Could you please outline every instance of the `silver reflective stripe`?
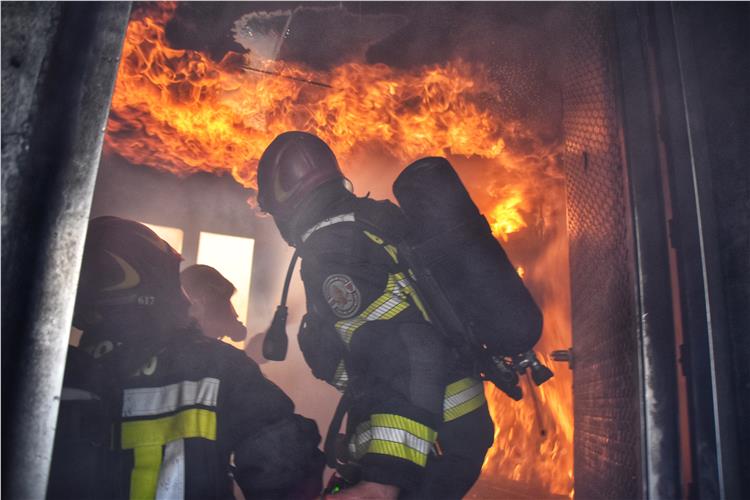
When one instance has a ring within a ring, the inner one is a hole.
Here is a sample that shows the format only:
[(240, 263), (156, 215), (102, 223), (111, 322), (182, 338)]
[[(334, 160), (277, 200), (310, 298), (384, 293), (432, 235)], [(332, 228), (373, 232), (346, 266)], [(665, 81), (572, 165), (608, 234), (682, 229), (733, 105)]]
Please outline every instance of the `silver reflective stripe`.
[(176, 500), (185, 498), (185, 462), (184, 439), (179, 439), (166, 444), (164, 452), (164, 458), (160, 469), (155, 498), (158, 500)]
[(301, 237), (302, 242), (304, 242), (316, 231), (325, 227), (339, 223), (344, 222), (354, 222), (355, 218), (354, 213), (348, 213), (339, 215), (325, 219), (319, 222), (305, 232)]
[(348, 446), (351, 456), (356, 459), (361, 458), (367, 451), (367, 446), (372, 438), (372, 434), (370, 430), (370, 422), (366, 421), (358, 425), (353, 436), (350, 439)]
[(80, 389), (75, 388), (63, 387), (60, 398), (62, 401), (83, 400), (98, 400), (100, 399), (96, 394)]
[(389, 312), (395, 307), (407, 301), (404, 296), (400, 292), (400, 290), (394, 290), (394, 295), (389, 298), (386, 302), (376, 308), (369, 314), (364, 318), (367, 321), (374, 321), (379, 319)]
[(432, 444), (404, 430), (385, 427), (373, 427), (369, 430), (372, 432), (372, 439), (376, 439), (381, 440), (404, 444), (408, 447), (425, 454), (429, 453)]
[(334, 326), (337, 331), (344, 342), (349, 344), (351, 338), (355, 331), (368, 321), (384, 320), (391, 319), (409, 306), (407, 294), (410, 290), (409, 280), (404, 277), (403, 273), (389, 274), (384, 294), (376, 299), (361, 313), (352, 319), (337, 321)]
[(341, 360), (338, 365), (335, 373), (333, 378), (332, 385), (338, 390), (342, 392), (345, 390), (348, 385), (349, 378), (346, 370), (345, 365), (343, 360)]
[(205, 406), (216, 406), (220, 383), (218, 379), (212, 378), (205, 378), (198, 381), (186, 381), (161, 387), (128, 389), (124, 390), (122, 417), (150, 416), (173, 412), (181, 407), (199, 404)]
[(483, 387), (481, 383), (476, 383), (476, 384), (463, 391), (459, 392), (459, 393), (444, 399), (444, 411), (451, 409), (469, 400), (483, 392)]
[(352, 438), (348, 447), (352, 455), (357, 459), (367, 453), (367, 447), (373, 439), (402, 444), (425, 455), (429, 453), (433, 444), (404, 430), (387, 427), (376, 426), (372, 428), (368, 422), (358, 426), (356, 433)]

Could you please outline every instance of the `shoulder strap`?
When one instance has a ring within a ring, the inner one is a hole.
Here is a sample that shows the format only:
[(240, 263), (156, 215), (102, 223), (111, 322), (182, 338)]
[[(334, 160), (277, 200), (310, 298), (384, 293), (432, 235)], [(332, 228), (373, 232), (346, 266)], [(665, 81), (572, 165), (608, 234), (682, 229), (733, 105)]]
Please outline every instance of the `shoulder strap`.
[(399, 207), (387, 200), (379, 201), (366, 198), (358, 198), (354, 205), (354, 212), (356, 221), (375, 230), (375, 232), (396, 244), (403, 240), (407, 235), (409, 231), (409, 227), (408, 220)]
[(351, 407), (352, 400), (350, 388), (347, 388), (339, 401), (329, 426), (324, 444), (324, 451), (326, 458), (327, 465), (335, 470), (340, 465), (336, 446), (344, 416), (345, 416)]

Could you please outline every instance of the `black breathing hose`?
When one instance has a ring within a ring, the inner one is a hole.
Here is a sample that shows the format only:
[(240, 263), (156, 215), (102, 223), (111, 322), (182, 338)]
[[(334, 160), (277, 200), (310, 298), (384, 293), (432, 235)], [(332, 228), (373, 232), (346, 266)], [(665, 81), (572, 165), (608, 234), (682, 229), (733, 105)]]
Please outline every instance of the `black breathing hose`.
[(298, 251), (295, 250), (289, 265), (283, 289), (280, 303), (276, 310), (271, 324), (266, 333), (263, 343), (263, 355), (266, 359), (274, 361), (283, 361), (286, 357), (288, 346), (288, 337), (286, 331), (286, 321), (288, 311), (286, 305), (291, 280), (298, 256)]

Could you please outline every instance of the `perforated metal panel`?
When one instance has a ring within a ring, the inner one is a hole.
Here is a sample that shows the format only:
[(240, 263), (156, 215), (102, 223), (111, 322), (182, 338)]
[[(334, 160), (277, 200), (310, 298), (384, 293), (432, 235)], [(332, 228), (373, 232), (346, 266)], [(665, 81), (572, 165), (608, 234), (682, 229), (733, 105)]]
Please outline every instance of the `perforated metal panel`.
[(575, 440), (574, 445), (576, 497), (585, 499), (604, 498), (640, 498), (639, 446), (640, 441), (637, 344), (627, 218), (626, 191), (621, 159), (614, 77), (611, 71), (609, 12), (607, 6), (575, 4), (573, 38), (567, 51), (564, 96), (565, 165), (567, 177), (567, 201), (571, 271), (573, 346), (575, 358), (574, 383)]

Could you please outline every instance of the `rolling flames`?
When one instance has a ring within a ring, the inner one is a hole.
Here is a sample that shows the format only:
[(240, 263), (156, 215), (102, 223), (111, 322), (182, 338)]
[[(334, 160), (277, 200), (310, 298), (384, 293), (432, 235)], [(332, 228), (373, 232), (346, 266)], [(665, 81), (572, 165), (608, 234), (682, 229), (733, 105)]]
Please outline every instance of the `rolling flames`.
[[(518, 269), (545, 313), (545, 331), (537, 349), (550, 367), (546, 352), (569, 347), (570, 337), (566, 249), (563, 190), (558, 157), (559, 143), (545, 143), (521, 122), (504, 117), (497, 85), (483, 66), (457, 60), (429, 67), (398, 69), (382, 64), (346, 63), (321, 73), (297, 63), (266, 62), (248, 71), (249, 57), (231, 52), (218, 63), (199, 51), (173, 49), (166, 39), (164, 27), (175, 11), (173, 3), (136, 10), (128, 27), (105, 140), (106, 149), (138, 165), (144, 165), (182, 175), (200, 171), (229, 174), (244, 187), (255, 188), (255, 172), (261, 152), (276, 135), (287, 130), (305, 130), (317, 134), (332, 147), (348, 177), (389, 184), (367, 159), (376, 153), (397, 166), (427, 155), (449, 156), (481, 210), (486, 214), (495, 236), (506, 242), (512, 258), (514, 241), (537, 235), (545, 247)], [(534, 391), (537, 397), (514, 402), (489, 385), (485, 388), (496, 428), (495, 444), (486, 457), (481, 484), (501, 479), (532, 484), (552, 494), (572, 495), (572, 402), (570, 370), (552, 366), (557, 376)], [(524, 382), (527, 395), (531, 388)]]

